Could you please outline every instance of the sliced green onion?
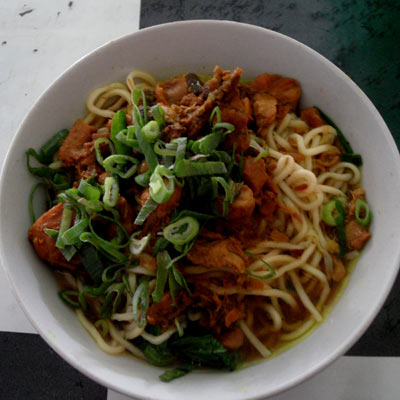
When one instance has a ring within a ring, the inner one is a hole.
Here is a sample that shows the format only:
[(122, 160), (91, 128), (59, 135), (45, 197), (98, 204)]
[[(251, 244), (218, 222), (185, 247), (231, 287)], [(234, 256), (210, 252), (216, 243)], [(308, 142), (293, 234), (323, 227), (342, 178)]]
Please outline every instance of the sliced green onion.
[(222, 130), (218, 130), (196, 141), (192, 144), (191, 149), (194, 153), (208, 155), (214, 151), (218, 147), (222, 140), (224, 136)]
[(168, 278), (168, 272), (167, 267), (171, 261), (171, 259), (167, 251), (163, 250), (157, 254), (157, 270), (156, 285), (155, 289), (152, 294), (153, 301), (159, 303), (164, 293), (165, 286)]
[(354, 152), (349, 142), (346, 138), (342, 131), (339, 128), (328, 115), (323, 112), (319, 107), (315, 106), (314, 106), (318, 111), (324, 120), (330, 125), (334, 128), (336, 129), (338, 138), (344, 149), (346, 153), (354, 153)]
[[(79, 294), (77, 291), (73, 290), (64, 290), (58, 292), (59, 297), (68, 305), (75, 307), (79, 307), (79, 305), (78, 298)], [(76, 300), (73, 300), (73, 298), (76, 298)]]
[(355, 218), (358, 224), (362, 226), (367, 226), (371, 223), (372, 215), (370, 208), (366, 202), (360, 199), (357, 199), (355, 205)]
[(155, 256), (160, 252), (166, 249), (168, 246), (170, 242), (163, 237), (160, 237), (156, 242), (154, 246), (152, 251), (152, 255)]
[(135, 127), (133, 126), (128, 126), (126, 130), (125, 128), (116, 135), (116, 139), (120, 141), (122, 143), (131, 148), (135, 151), (137, 152), (141, 152), (141, 150), (137, 140), (135, 137), (136, 136), (135, 131)]
[[(163, 166), (158, 165), (155, 169), (150, 178), (149, 189), (150, 187), (150, 195), (153, 200), (158, 203), (165, 203), (171, 197), (174, 192), (175, 186), (174, 181), (174, 177), (172, 173), (169, 169)], [(165, 177), (168, 180), (167, 185), (164, 181)]]
[(83, 243), (79, 250), (79, 256), (86, 271), (95, 283), (100, 283), (102, 276), (104, 268), (103, 262), (100, 258), (96, 249), (94, 246), (88, 243)]
[(96, 200), (88, 200), (80, 196), (78, 189), (72, 188), (67, 190), (63, 193), (58, 196), (61, 201), (67, 200), (71, 202), (76, 205), (79, 209), (83, 206), (86, 211), (90, 213), (94, 211), (99, 212), (103, 210), (103, 205), (100, 201)]
[(335, 217), (335, 220), (337, 228), (338, 234), (339, 248), (339, 252), (338, 257), (342, 259), (347, 252), (347, 246), (345, 228), (345, 217), (346, 219), (345, 211), (344, 207), (342, 203), (339, 199), (335, 198), (336, 207), (339, 214), (339, 215)]
[(103, 202), (105, 206), (106, 207), (111, 208), (116, 206), (118, 200), (119, 194), (119, 185), (117, 181), (114, 177), (107, 177), (105, 180), (104, 185), (104, 189)]
[(161, 133), (160, 128), (157, 122), (155, 121), (150, 121), (142, 128), (142, 132), (146, 140), (150, 143), (152, 143), (160, 137)]
[(62, 237), (65, 231), (70, 228), (72, 222), (73, 210), (71, 206), (64, 204), (61, 219), (58, 236), (57, 238), (56, 245), (57, 248), (62, 249), (65, 247), (65, 243), (63, 242)]
[(154, 120), (156, 121), (160, 128), (161, 130), (165, 125), (165, 113), (164, 109), (160, 106), (158, 105), (154, 105), (156, 106), (151, 107), (151, 113)]
[(199, 232), (200, 228), (199, 222), (195, 218), (187, 216), (180, 219), (173, 223), (166, 226), (163, 230), (164, 237), (170, 242), (176, 245), (183, 245), (190, 242), (196, 237)]
[(83, 288), (80, 292), (78, 298), (80, 306), (85, 313), (87, 309), (85, 298), (86, 294), (92, 297), (96, 297), (103, 296), (106, 292), (106, 290), (110, 287), (111, 283), (107, 282), (101, 284), (99, 287), (85, 286)]
[(168, 279), (169, 291), (171, 295), (172, 301), (173, 299), (173, 303), (176, 307), (176, 295), (179, 289), (179, 286), (174, 277), (174, 274), (170, 272), (169, 271)]
[(103, 319), (98, 319), (94, 324), (97, 329), (100, 333), (103, 339), (108, 335), (109, 330), (109, 326), (107, 321)]
[(178, 147), (178, 144), (173, 142), (169, 143), (165, 143), (160, 140), (157, 140), (154, 145), (154, 151), (157, 155), (164, 156), (176, 156)]
[[(129, 235), (124, 227), (117, 219), (100, 214), (92, 214), (89, 219), (89, 226), (90, 230), (101, 243), (111, 246), (116, 249), (120, 249), (128, 246), (129, 242)], [(110, 222), (116, 225), (122, 239), (127, 239), (126, 243), (120, 244), (116, 243), (105, 240), (101, 236), (97, 234), (92, 223), (93, 219), (97, 220), (102, 219)]]
[(134, 224), (138, 225), (142, 225), (147, 218), (155, 209), (158, 205), (157, 201), (156, 203), (149, 195), (149, 197), (144, 204), (140, 210), (134, 222)]
[(131, 156), (118, 154), (114, 154), (107, 157), (103, 162), (103, 166), (107, 172), (114, 173), (120, 176), (121, 178), (126, 179), (130, 178), (136, 171), (140, 162), (135, 158)]
[(204, 162), (195, 162), (187, 160), (181, 160), (175, 163), (174, 168), (175, 173), (178, 178), (182, 178), (191, 176), (206, 175), (210, 175), (225, 174), (227, 171), (225, 164), (222, 162), (216, 162), (212, 161)]
[(36, 220), (36, 218), (34, 210), (34, 199), (36, 192), (39, 187), (44, 187), (47, 203), (49, 205), (51, 200), (49, 192), (47, 183), (43, 182), (39, 182), (32, 187), (29, 197), (29, 201), (28, 205), (29, 209), (29, 213), (32, 221), (32, 225)]
[(51, 137), (40, 149), (39, 154), (33, 149), (29, 149), (30, 154), (35, 157), (38, 162), (45, 164), (50, 164), (53, 160), (54, 155), (55, 155), (61, 146), (63, 142), (68, 135), (70, 131), (63, 129)]
[(340, 157), (341, 161), (345, 162), (349, 162), (357, 166), (362, 166), (363, 162), (362, 160), (362, 156), (358, 154), (352, 153), (353, 154), (345, 153), (343, 154), (341, 154)]
[(140, 239), (136, 239), (135, 236), (139, 233), (137, 232), (133, 234), (132, 234), (129, 241), (129, 249), (132, 254), (136, 256), (140, 255), (143, 251), (148, 245), (150, 241), (151, 235), (152, 234), (149, 234), (145, 236)]
[(323, 206), (322, 211), (322, 219), (327, 225), (332, 226), (336, 226), (336, 222), (334, 214), (335, 211), (337, 214), (336, 201), (333, 199)]
[(186, 289), (189, 294), (191, 293), (186, 281), (181, 272), (173, 265), (172, 266), (172, 272), (175, 280), (181, 287)]
[(100, 199), (101, 193), (101, 189), (88, 183), (88, 181), (84, 179), (81, 179), (81, 180), (78, 187), (78, 192), (84, 197), (88, 200), (91, 201), (95, 200), (96, 201)]
[(121, 301), (123, 293), (126, 288), (126, 284), (123, 282), (119, 283), (116, 283), (110, 286), (101, 309), (101, 315), (103, 319), (110, 318), (116, 311)]
[(219, 107), (217, 105), (213, 110), (210, 116), (209, 121), (212, 126), (213, 119), (216, 114), (217, 122), (218, 123), (222, 122), (221, 121), (221, 111)]
[(173, 144), (177, 144), (176, 154), (175, 158), (176, 156), (175, 162), (177, 162), (184, 159), (187, 145), (187, 139), (186, 137), (182, 137), (180, 138), (176, 138), (171, 141)]
[(94, 145), (97, 162), (102, 166), (103, 166), (104, 160), (100, 147), (101, 144), (105, 144), (108, 146), (110, 154), (115, 154), (114, 146), (110, 140), (106, 138), (99, 138), (95, 140)]
[(110, 133), (110, 137), (113, 143), (116, 154), (122, 154), (127, 155), (131, 154), (131, 149), (127, 145), (120, 141), (119, 141), (117, 137), (118, 133), (125, 129), (126, 125), (126, 114), (125, 110), (118, 110), (115, 114), (112, 120), (111, 128)]
[(149, 302), (149, 282), (145, 280), (140, 283), (134, 294), (132, 302), (133, 308), (133, 312), (134, 318), (139, 328), (144, 328), (147, 322), (146, 319)]
[(138, 141), (139, 146), (141, 150), (144, 155), (150, 170), (152, 171), (156, 168), (158, 164), (158, 160), (156, 155), (151, 144), (147, 141), (140, 127), (136, 125), (136, 137)]
[(145, 188), (149, 186), (151, 174), (151, 172), (152, 171), (148, 170), (146, 172), (139, 175), (136, 175), (134, 179), (136, 183), (140, 186), (145, 187)]
[(79, 243), (80, 241), (80, 235), (84, 232), (85, 232), (89, 224), (89, 218), (83, 218), (77, 223), (72, 227), (65, 231), (63, 235), (62, 236), (62, 242), (66, 245), (74, 245)]
[(246, 269), (247, 274), (252, 277), (254, 278), (261, 279), (270, 279), (276, 275), (276, 272), (274, 268), (261, 257), (258, 255), (248, 251), (245, 251), (245, 254), (251, 257), (255, 258), (264, 264), (269, 270), (269, 274), (263, 275), (258, 275), (254, 273), (250, 270)]
[(223, 211), (222, 216), (226, 217), (228, 215), (229, 209), (229, 204), (232, 202), (233, 198), (231, 187), (230, 185), (224, 178), (220, 177), (212, 177), (211, 180), (213, 195), (214, 198), (218, 200), (219, 195), (218, 190), (219, 185), (221, 185), (225, 193), (225, 197), (222, 201), (223, 207)]
[(85, 232), (81, 234), (80, 239), (83, 242), (92, 244), (96, 249), (100, 250), (104, 254), (110, 259), (115, 262), (124, 264), (130, 260), (123, 254), (117, 250), (116, 245), (110, 242), (105, 241), (104, 239), (100, 240), (98, 236), (91, 232)]
[[(116, 264), (112, 264), (103, 270), (101, 278), (103, 282), (107, 282), (110, 283), (114, 282), (122, 271), (126, 269), (126, 265)], [(110, 270), (112, 274), (110, 275)]]

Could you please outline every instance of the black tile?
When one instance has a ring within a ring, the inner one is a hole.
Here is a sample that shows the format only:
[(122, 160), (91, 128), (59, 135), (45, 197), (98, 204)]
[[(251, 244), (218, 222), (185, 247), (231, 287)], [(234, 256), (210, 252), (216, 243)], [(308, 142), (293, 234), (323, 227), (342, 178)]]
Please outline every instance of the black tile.
[(95, 383), (80, 373), (64, 361), (43, 341), (39, 335), (4, 332), (0, 332), (0, 399), (9, 400), (52, 400), (107, 400), (107, 389)]

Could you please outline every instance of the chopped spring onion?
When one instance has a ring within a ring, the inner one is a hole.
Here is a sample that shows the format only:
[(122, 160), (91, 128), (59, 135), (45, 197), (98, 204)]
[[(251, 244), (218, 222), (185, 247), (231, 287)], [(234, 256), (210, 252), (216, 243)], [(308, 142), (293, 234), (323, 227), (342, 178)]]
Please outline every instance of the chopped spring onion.
[(80, 240), (83, 242), (92, 244), (95, 248), (102, 252), (108, 258), (115, 262), (124, 264), (130, 260), (127, 257), (119, 251), (117, 250), (116, 245), (110, 242), (105, 241), (104, 239), (100, 239), (97, 235), (91, 232), (85, 232), (80, 235)]
[(94, 324), (97, 329), (100, 333), (103, 338), (104, 339), (108, 334), (109, 330), (109, 326), (107, 321), (103, 319), (98, 319)]
[[(153, 200), (158, 203), (165, 203), (171, 197), (174, 192), (175, 186), (174, 181), (174, 177), (172, 173), (169, 169), (164, 166), (158, 165), (155, 169), (150, 178), (149, 189), (150, 187), (150, 195)], [(167, 185), (164, 181), (165, 177), (167, 180)]]
[(119, 185), (117, 181), (114, 177), (107, 177), (105, 180), (104, 185), (104, 189), (103, 202), (105, 206), (106, 207), (111, 208), (116, 206), (119, 195)]
[(85, 286), (83, 288), (80, 292), (78, 298), (79, 299), (79, 303), (83, 311), (86, 312), (87, 307), (86, 305), (85, 296), (88, 295), (92, 297), (94, 297), (103, 296), (108, 288), (109, 288), (112, 282), (103, 282), (99, 287)]
[(213, 193), (213, 197), (218, 200), (219, 195), (218, 190), (218, 186), (221, 185), (225, 193), (224, 199), (222, 200), (223, 208), (223, 216), (226, 217), (229, 211), (229, 205), (232, 201), (233, 199), (231, 187), (230, 185), (224, 178), (220, 177), (212, 177), (211, 180)]
[(176, 138), (171, 141), (173, 144), (177, 144), (176, 155), (175, 163), (176, 162), (177, 162), (184, 159), (185, 157), (186, 148), (187, 144), (187, 139), (186, 137), (182, 137), (180, 138)]
[(161, 140), (157, 140), (154, 145), (154, 151), (157, 155), (164, 156), (176, 156), (178, 147), (177, 143), (172, 143), (174, 142), (169, 143), (165, 143)]
[(101, 150), (100, 145), (103, 144), (107, 145), (110, 153), (111, 155), (115, 154), (114, 146), (110, 140), (106, 138), (99, 138), (95, 140), (94, 145), (97, 162), (98, 162), (102, 167), (104, 163), (104, 159)]
[(112, 120), (110, 134), (110, 138), (113, 143), (116, 154), (122, 154), (127, 155), (131, 154), (131, 149), (124, 143), (118, 140), (117, 136), (119, 132), (126, 128), (126, 114), (125, 110), (118, 110), (115, 114)]
[[(103, 282), (113, 283), (120, 275), (120, 273), (126, 269), (126, 265), (118, 264), (112, 264), (103, 270), (101, 278)], [(129, 265), (132, 266), (132, 264)]]
[(141, 151), (140, 147), (136, 138), (135, 127), (132, 125), (127, 127), (128, 128), (122, 130), (116, 135), (116, 139), (120, 141), (122, 143), (131, 148), (135, 151), (137, 152), (141, 152)]
[(327, 225), (332, 226), (336, 226), (337, 224), (336, 219), (338, 212), (336, 203), (336, 199), (332, 199), (322, 207), (322, 219)]
[(142, 225), (147, 218), (155, 209), (158, 205), (157, 201), (156, 203), (149, 195), (149, 197), (144, 204), (140, 210), (134, 222), (134, 224), (138, 225)]
[[(78, 298), (79, 294), (77, 291), (71, 290), (64, 290), (58, 292), (59, 297), (67, 304), (74, 307), (79, 307), (79, 305)], [(73, 299), (75, 298), (76, 300)]]
[(101, 315), (103, 319), (111, 318), (111, 315), (115, 313), (122, 299), (123, 294), (126, 287), (126, 284), (123, 282), (119, 283), (115, 283), (111, 285), (107, 291), (108, 291), (101, 309)]
[(194, 153), (208, 155), (214, 151), (218, 147), (222, 140), (224, 135), (222, 131), (220, 130), (216, 130), (216, 131), (197, 140), (192, 144), (191, 149)]
[(130, 178), (136, 171), (140, 162), (135, 158), (131, 156), (118, 154), (114, 154), (107, 157), (103, 162), (103, 166), (107, 172), (114, 173), (120, 176), (121, 178), (126, 179)]
[[(91, 232), (95, 235), (96, 239), (105, 245), (114, 247), (116, 249), (121, 249), (127, 246), (129, 242), (128, 240), (129, 236), (125, 228), (117, 219), (109, 217), (105, 215), (99, 214), (92, 214), (89, 219), (89, 227)], [(126, 243), (119, 244), (115, 242), (105, 240), (99, 235), (96, 232), (93, 225), (93, 220), (100, 220), (102, 219), (108, 221), (116, 225), (118, 232), (117, 234), (119, 239), (127, 239)]]
[(81, 180), (78, 187), (78, 192), (85, 198), (90, 201), (97, 201), (100, 199), (101, 193), (101, 189), (88, 183), (88, 181), (84, 179), (81, 179)]
[(28, 202), (29, 209), (29, 213), (33, 224), (36, 220), (36, 218), (34, 210), (34, 199), (36, 192), (39, 187), (43, 187), (44, 188), (46, 197), (47, 205), (50, 205), (51, 200), (49, 192), (47, 183), (43, 182), (39, 182), (32, 187), (29, 197), (29, 204)]
[(142, 128), (142, 132), (146, 140), (150, 143), (152, 143), (160, 137), (161, 133), (159, 125), (156, 121), (150, 121)]
[(64, 128), (51, 137), (40, 149), (39, 154), (33, 149), (29, 149), (30, 155), (35, 156), (36, 160), (43, 164), (50, 164), (53, 160), (54, 155), (55, 155), (61, 146), (61, 145), (70, 132)]
[(79, 255), (85, 269), (95, 283), (101, 283), (102, 275), (104, 270), (104, 266), (95, 247), (88, 243), (84, 243), (79, 250)]
[(68, 201), (76, 205), (80, 210), (82, 205), (88, 213), (95, 211), (95, 212), (99, 212), (103, 210), (103, 205), (100, 201), (96, 200), (88, 200), (80, 196), (78, 189), (72, 188), (67, 190), (59, 195), (59, 199), (62, 201)]
[(62, 249), (65, 247), (65, 243), (62, 239), (62, 237), (65, 231), (66, 231), (70, 228), (72, 221), (73, 214), (73, 210), (71, 206), (64, 204), (61, 219), (58, 235), (56, 242), (56, 247), (60, 249)]
[(265, 265), (269, 270), (269, 274), (264, 275), (260, 275), (256, 274), (250, 270), (246, 269), (247, 274), (252, 277), (254, 278), (261, 279), (270, 279), (276, 275), (276, 271), (275, 270), (270, 264), (265, 261), (258, 255), (248, 251), (245, 251), (245, 254), (249, 256), (257, 259)]
[(183, 288), (185, 288), (189, 294), (191, 293), (186, 281), (181, 272), (173, 265), (172, 266), (172, 272), (175, 280), (178, 284), (180, 286)]
[(139, 175), (136, 175), (134, 179), (136, 183), (140, 186), (144, 187), (148, 187), (150, 182), (151, 172), (152, 171), (148, 170), (146, 172)]
[(164, 109), (160, 106), (158, 105), (154, 105), (156, 106), (151, 107), (151, 113), (154, 120), (156, 121), (160, 128), (161, 130), (165, 125), (165, 113)]
[(83, 218), (73, 226), (64, 232), (64, 233), (61, 238), (64, 245), (75, 245), (79, 243), (80, 241), (80, 235), (84, 232), (85, 232), (89, 224), (89, 218)]
[(370, 208), (366, 202), (360, 199), (357, 199), (355, 205), (355, 218), (358, 224), (362, 226), (367, 226), (371, 223), (372, 215)]
[(350, 144), (343, 133), (339, 128), (328, 115), (323, 112), (319, 107), (315, 106), (314, 106), (318, 111), (324, 120), (330, 125), (336, 129), (338, 138), (344, 149), (346, 153), (354, 153), (354, 152)]
[(220, 123), (222, 119), (221, 115), (221, 111), (219, 107), (217, 105), (213, 110), (210, 116), (209, 121), (212, 126), (214, 116), (216, 116), (217, 122), (215, 123)]
[(196, 237), (199, 232), (200, 228), (199, 222), (194, 218), (190, 216), (186, 216), (166, 226), (163, 230), (164, 237), (170, 242), (176, 245), (180, 246), (190, 242)]
[(159, 303), (164, 293), (165, 286), (167, 281), (169, 272), (166, 267), (170, 264), (171, 258), (166, 250), (158, 252), (157, 257), (157, 270), (156, 285), (155, 289), (152, 294), (153, 301)]
[(175, 163), (174, 168), (175, 175), (179, 178), (202, 175), (210, 175), (225, 174), (227, 171), (225, 164), (223, 162), (213, 161), (202, 162), (198, 162), (190, 161), (185, 159)]
[(136, 137), (141, 151), (144, 155), (150, 170), (150, 171), (154, 171), (158, 164), (158, 160), (156, 155), (151, 144), (147, 141), (140, 127), (136, 125)]
[(361, 166), (363, 164), (362, 157), (361, 155), (353, 153), (352, 154), (346, 153), (342, 154), (340, 156), (341, 161), (345, 162), (349, 162), (357, 166)]
[(345, 211), (344, 207), (340, 199), (335, 198), (336, 208), (339, 214), (339, 215), (335, 217), (336, 226), (337, 226), (339, 246), (339, 252), (338, 256), (339, 258), (343, 258), (347, 252), (347, 248), (345, 228), (345, 217), (346, 219)]
[(145, 236), (140, 239), (136, 239), (138, 232), (135, 232), (135, 233), (131, 235), (129, 242), (129, 249), (132, 254), (136, 256), (140, 255), (143, 251), (148, 245), (150, 241), (151, 235), (152, 234), (149, 234)]
[(146, 319), (149, 302), (149, 283), (147, 280), (143, 280), (135, 291), (132, 302), (133, 308), (133, 314), (137, 324), (139, 328), (144, 328), (147, 322)]

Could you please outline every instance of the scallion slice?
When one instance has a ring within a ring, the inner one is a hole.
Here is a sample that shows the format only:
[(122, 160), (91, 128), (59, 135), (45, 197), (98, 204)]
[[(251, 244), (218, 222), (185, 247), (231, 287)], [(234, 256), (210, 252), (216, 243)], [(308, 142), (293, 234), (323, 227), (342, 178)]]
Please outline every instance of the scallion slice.
[(147, 218), (155, 209), (158, 205), (157, 201), (156, 203), (149, 195), (149, 197), (144, 204), (140, 210), (134, 222), (134, 224), (138, 225), (142, 225)]
[(130, 178), (136, 171), (140, 162), (135, 158), (131, 156), (119, 154), (114, 154), (107, 157), (103, 162), (103, 166), (106, 171), (115, 174), (119, 175), (121, 178), (126, 179)]
[(129, 249), (132, 254), (136, 256), (140, 255), (143, 251), (148, 245), (150, 241), (151, 235), (152, 234), (149, 234), (145, 236), (140, 239), (136, 239), (138, 232), (137, 232), (133, 234), (132, 234), (129, 241)]
[(175, 163), (174, 168), (175, 175), (179, 178), (202, 175), (212, 175), (225, 174), (227, 171), (225, 164), (223, 162), (213, 161), (202, 162), (198, 162), (190, 161), (185, 159)]
[(248, 251), (245, 251), (245, 254), (251, 257), (255, 258), (261, 262), (268, 268), (269, 272), (268, 274), (262, 275), (258, 275), (248, 269), (246, 269), (247, 274), (252, 277), (255, 278), (263, 280), (264, 279), (269, 279), (273, 278), (276, 274), (275, 270), (270, 264), (265, 261), (258, 255)]
[(143, 134), (146, 140), (150, 143), (152, 143), (160, 137), (161, 133), (159, 125), (156, 121), (150, 121), (145, 125), (143, 126), (142, 131)]
[[(150, 195), (153, 200), (158, 203), (165, 203), (171, 197), (174, 192), (175, 186), (173, 173), (169, 169), (164, 166), (158, 165), (153, 172), (150, 178), (149, 189), (150, 187)], [(167, 183), (164, 182), (164, 179), (167, 179)]]
[(105, 180), (104, 185), (104, 189), (103, 202), (105, 206), (106, 207), (111, 208), (116, 206), (118, 200), (119, 194), (119, 185), (117, 181), (114, 177), (107, 177)]
[(195, 218), (187, 216), (180, 219), (173, 223), (166, 226), (163, 230), (164, 237), (170, 242), (176, 245), (181, 246), (192, 241), (196, 237), (199, 232), (200, 228), (199, 222)]
[(147, 280), (143, 280), (139, 285), (134, 294), (132, 302), (133, 308), (133, 314), (137, 324), (139, 328), (144, 328), (147, 322), (146, 319), (149, 302), (149, 283)]
[(370, 209), (370, 208), (366, 202), (360, 199), (357, 199), (355, 205), (355, 218), (358, 224), (362, 226), (367, 226), (371, 223), (372, 217), (372, 213)]
[(159, 303), (163, 295), (169, 272), (166, 267), (168, 266), (171, 261), (171, 259), (167, 251), (163, 250), (157, 254), (157, 270), (156, 285), (155, 289), (152, 294), (153, 301)]

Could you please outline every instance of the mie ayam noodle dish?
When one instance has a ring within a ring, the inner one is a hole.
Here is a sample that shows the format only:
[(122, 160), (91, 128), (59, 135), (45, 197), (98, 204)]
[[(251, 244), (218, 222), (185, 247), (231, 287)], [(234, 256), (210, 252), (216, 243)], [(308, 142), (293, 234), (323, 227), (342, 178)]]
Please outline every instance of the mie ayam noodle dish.
[[(319, 322), (337, 287), (347, 274), (349, 262), (357, 257), (369, 238), (371, 215), (360, 180), (361, 155), (355, 153), (339, 128), (317, 107), (297, 110), (302, 88), (295, 79), (264, 73), (249, 82), (241, 81), (242, 70), (224, 71), (216, 66), (212, 77), (202, 80), (194, 72), (158, 82), (148, 73), (134, 70), (123, 83), (115, 82), (96, 89), (87, 98), (87, 116), (75, 122), (71, 129), (58, 132), (37, 153), (33, 148), (27, 151), (28, 170), (42, 180), (31, 190), (30, 207), (33, 224), (29, 230), (29, 238), (37, 254), (51, 266), (57, 279), (60, 298), (74, 309), (79, 320), (102, 350), (110, 354), (129, 352), (158, 366), (172, 366), (160, 378), (167, 382), (201, 366), (232, 370), (241, 362), (260, 356), (267, 358), (277, 348), (300, 337)], [(38, 188), (46, 193), (47, 209), (36, 221), (32, 200)]]

